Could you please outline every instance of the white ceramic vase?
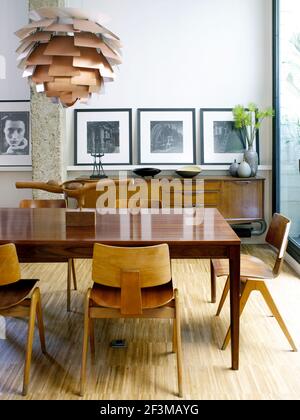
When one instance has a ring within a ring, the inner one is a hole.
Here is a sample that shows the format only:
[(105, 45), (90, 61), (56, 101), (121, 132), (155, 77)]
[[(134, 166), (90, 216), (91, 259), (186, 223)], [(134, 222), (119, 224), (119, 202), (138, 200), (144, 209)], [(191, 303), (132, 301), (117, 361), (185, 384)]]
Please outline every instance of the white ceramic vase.
[(245, 160), (249, 165), (251, 169), (251, 173), (250, 177), (254, 177), (257, 175), (258, 167), (258, 163), (259, 161), (257, 152), (254, 150), (253, 145), (249, 147), (249, 148), (244, 154), (244, 158)]
[(249, 164), (244, 160), (239, 166), (238, 173), (238, 177), (243, 178), (247, 178), (251, 177), (251, 168)]

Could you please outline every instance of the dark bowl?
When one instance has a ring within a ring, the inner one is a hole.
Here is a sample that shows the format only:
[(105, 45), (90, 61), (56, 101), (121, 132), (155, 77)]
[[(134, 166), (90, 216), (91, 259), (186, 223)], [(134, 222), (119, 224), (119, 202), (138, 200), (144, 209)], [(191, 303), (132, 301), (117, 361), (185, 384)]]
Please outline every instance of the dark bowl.
[(161, 171), (161, 170), (153, 168), (141, 168), (133, 171), (133, 173), (139, 176), (144, 178), (145, 177), (154, 177), (162, 172)]
[(177, 170), (176, 173), (183, 178), (193, 178), (200, 174), (202, 172), (200, 171), (194, 171), (196, 172), (191, 171)]

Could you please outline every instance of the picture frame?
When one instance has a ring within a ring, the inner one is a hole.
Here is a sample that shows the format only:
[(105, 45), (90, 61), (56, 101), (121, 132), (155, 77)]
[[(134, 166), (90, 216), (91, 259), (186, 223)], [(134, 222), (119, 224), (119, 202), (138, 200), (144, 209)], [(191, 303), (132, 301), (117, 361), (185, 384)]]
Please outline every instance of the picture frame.
[[(200, 133), (201, 165), (231, 165), (235, 160), (239, 163), (243, 160), (243, 156), (247, 147), (237, 129), (234, 129), (234, 123), (233, 108), (206, 108), (200, 110)], [(259, 133), (257, 132), (256, 140), (254, 146), (254, 150), (259, 154)], [(255, 118), (254, 113), (252, 118)]]
[(104, 154), (102, 161), (103, 166), (120, 166), (132, 164), (132, 109), (80, 109), (75, 111), (75, 166), (92, 166), (94, 161), (92, 154), (94, 151), (99, 152)]
[(30, 100), (0, 100), (0, 167), (32, 167), (32, 157), (31, 134), (30, 107)]
[(158, 109), (151, 108), (147, 109), (138, 109), (138, 143), (139, 165), (183, 165), (196, 164), (196, 110), (191, 108), (179, 109)]

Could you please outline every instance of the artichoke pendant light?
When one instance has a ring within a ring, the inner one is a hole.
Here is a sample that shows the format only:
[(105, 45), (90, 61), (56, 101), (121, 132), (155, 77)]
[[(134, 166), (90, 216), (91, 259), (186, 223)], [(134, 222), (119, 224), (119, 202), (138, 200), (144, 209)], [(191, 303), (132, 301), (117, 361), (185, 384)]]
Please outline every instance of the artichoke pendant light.
[(121, 52), (122, 45), (119, 38), (101, 24), (101, 18), (92, 17), (91, 13), (71, 8), (43, 8), (30, 12), (30, 23), (15, 33), (20, 39), (20, 45), (17, 50), (19, 66), (23, 71), (23, 77), (29, 79), (39, 93), (43, 93), (55, 103), (60, 103), (66, 107), (73, 106), (78, 100), (87, 103), (93, 93), (99, 93), (104, 84), (115, 80), (114, 66), (122, 63)]

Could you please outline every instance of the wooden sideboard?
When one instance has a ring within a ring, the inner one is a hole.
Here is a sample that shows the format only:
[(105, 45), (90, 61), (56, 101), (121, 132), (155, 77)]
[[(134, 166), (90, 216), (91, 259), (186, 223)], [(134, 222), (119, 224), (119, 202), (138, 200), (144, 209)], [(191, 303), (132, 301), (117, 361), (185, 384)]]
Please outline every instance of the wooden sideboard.
[[(217, 208), (227, 221), (232, 224), (250, 222), (264, 220), (264, 189), (265, 179), (260, 177), (245, 179), (235, 178), (228, 176), (203, 176), (196, 179), (204, 181), (204, 204), (206, 208)], [(95, 208), (98, 198), (104, 193), (93, 189), (86, 192), (84, 208)], [(197, 190), (195, 180), (193, 180), (190, 189), (193, 206), (196, 202), (197, 194), (203, 194), (203, 190), (201, 191)], [(136, 191), (128, 191), (128, 199), (138, 191), (139, 178), (135, 178), (134, 183), (137, 189)], [(172, 208), (174, 205), (174, 194), (176, 194), (176, 190), (171, 190), (170, 205)], [(148, 198), (151, 199), (151, 182), (147, 180), (148, 188)], [(164, 206), (163, 198), (162, 187), (159, 194), (159, 198)], [(117, 182), (117, 199), (119, 192)], [(85, 180), (88, 183), (96, 181)], [(167, 180), (173, 181), (172, 177)]]
[(265, 178), (256, 178), (244, 179), (228, 177), (220, 177), (222, 178), (214, 179), (206, 178), (204, 182), (205, 194), (205, 207), (215, 207), (220, 211), (224, 218), (233, 223), (260, 220), (264, 219), (264, 190)]

